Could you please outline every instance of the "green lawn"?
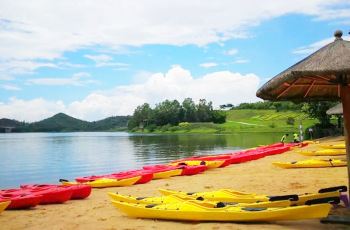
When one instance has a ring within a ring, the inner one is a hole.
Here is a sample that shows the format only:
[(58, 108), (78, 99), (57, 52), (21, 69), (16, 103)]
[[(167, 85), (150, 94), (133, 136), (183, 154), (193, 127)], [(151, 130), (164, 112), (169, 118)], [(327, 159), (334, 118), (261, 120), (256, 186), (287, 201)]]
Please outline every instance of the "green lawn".
[[(226, 133), (249, 132), (277, 132), (281, 133), (288, 132), (298, 132), (300, 122), (302, 121), (303, 129), (317, 123), (317, 120), (308, 118), (306, 114), (296, 111), (287, 111), (277, 112), (274, 110), (231, 110), (227, 112), (227, 116), (226, 123), (222, 124), (204, 123), (185, 123), (187, 124), (173, 127), (163, 127), (154, 131), (156, 133)], [(294, 124), (287, 124), (287, 119), (294, 120)], [(146, 129), (145, 132), (149, 132)]]

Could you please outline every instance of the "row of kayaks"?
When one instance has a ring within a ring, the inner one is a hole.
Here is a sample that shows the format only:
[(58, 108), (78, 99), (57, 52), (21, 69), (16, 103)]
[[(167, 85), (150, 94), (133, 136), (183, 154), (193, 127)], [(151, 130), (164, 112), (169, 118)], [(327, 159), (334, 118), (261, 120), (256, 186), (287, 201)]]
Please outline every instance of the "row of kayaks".
[(322, 189), (317, 193), (295, 195), (271, 196), (266, 195), (245, 193), (228, 189), (224, 189), (207, 192), (200, 192), (192, 193), (161, 189), (160, 192), (164, 195), (157, 197), (139, 197), (127, 196), (116, 193), (108, 193), (112, 200), (113, 205), (118, 209), (131, 217), (142, 218), (194, 221), (236, 221), (243, 222), (288, 220), (292, 220), (327, 217), (331, 207), (330, 202), (339, 204), (341, 192), (347, 191), (346, 186), (339, 186), (337, 187)]
[(40, 184), (34, 184), (32, 185), (22, 185), (20, 188), (0, 190), (0, 210), (9, 209), (23, 209), (35, 207), (36, 205), (57, 204), (63, 203), (69, 200), (74, 199), (85, 199), (90, 195), (91, 191), (91, 186), (85, 185), (64, 186), (62, 185)]
[(298, 146), (301, 144), (287, 143), (289, 144), (278, 143), (233, 153), (202, 156), (197, 156), (176, 160), (164, 165), (153, 165), (145, 166), (141, 169), (136, 170), (132, 170), (114, 173), (102, 175), (94, 175), (75, 178), (75, 182), (72, 182), (65, 180), (60, 181), (65, 185), (84, 184), (89, 185), (95, 188), (113, 187), (124, 186), (129, 186), (135, 184), (141, 184), (146, 183), (153, 179), (162, 179), (174, 176), (186, 176), (198, 174), (210, 169), (227, 166), (231, 164), (236, 164), (258, 159), (267, 156), (283, 153), (287, 151), (292, 147)]
[[(347, 166), (347, 162), (346, 159), (340, 159), (334, 158), (322, 159), (312, 158), (310, 159), (302, 160), (298, 161), (286, 162), (273, 162), (272, 164), (279, 167), (284, 168), (313, 168), (334, 167), (340, 167)], [(318, 145), (319, 148), (315, 150), (308, 150), (296, 151), (305, 156), (337, 156), (346, 155), (345, 144), (341, 143), (342, 144), (328, 144)]]

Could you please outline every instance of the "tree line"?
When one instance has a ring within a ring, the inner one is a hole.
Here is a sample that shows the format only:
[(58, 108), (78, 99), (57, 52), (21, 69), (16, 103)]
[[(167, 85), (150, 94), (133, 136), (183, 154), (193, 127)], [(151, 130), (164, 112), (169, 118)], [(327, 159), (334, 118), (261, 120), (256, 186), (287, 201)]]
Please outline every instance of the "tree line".
[(128, 127), (129, 129), (140, 128), (169, 125), (175, 126), (182, 122), (205, 122), (224, 123), (226, 120), (226, 113), (223, 111), (213, 110), (212, 102), (208, 102), (204, 99), (200, 99), (197, 105), (191, 98), (186, 98), (181, 104), (176, 100), (166, 100), (158, 104), (153, 109), (147, 102), (139, 106), (134, 110), (132, 118), (129, 120)]

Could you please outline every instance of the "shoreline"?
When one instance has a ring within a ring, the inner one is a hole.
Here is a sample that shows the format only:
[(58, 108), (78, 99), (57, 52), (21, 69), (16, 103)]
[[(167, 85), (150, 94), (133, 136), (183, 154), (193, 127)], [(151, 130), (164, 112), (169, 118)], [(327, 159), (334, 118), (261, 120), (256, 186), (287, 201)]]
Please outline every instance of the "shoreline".
[[(347, 185), (347, 171), (346, 167), (307, 169), (281, 169), (270, 164), (275, 161), (290, 161), (301, 160), (310, 158), (294, 152), (297, 150), (293, 150), (282, 154), (270, 156), (261, 159), (240, 164), (234, 164), (226, 167), (209, 170), (202, 174), (191, 176), (172, 177), (168, 179), (154, 180), (148, 183), (126, 187), (119, 187), (99, 189), (94, 189), (90, 197), (84, 200), (69, 201), (65, 204), (53, 205), (40, 205), (32, 210), (26, 210), (6, 211), (0, 214), (0, 224), (7, 229), (122, 229), (173, 229), (177, 228), (186, 229), (301, 229), (331, 229), (345, 225), (322, 224), (317, 220), (285, 221), (266, 223), (248, 224), (225, 222), (186, 222), (155, 220), (136, 219), (127, 217), (112, 206), (107, 192), (116, 192), (138, 196), (159, 196), (158, 188), (165, 188), (186, 191), (208, 191), (223, 188), (229, 188), (245, 192), (250, 192), (271, 195), (299, 194), (309, 192), (316, 192), (321, 188), (342, 185)], [(320, 140), (324, 143), (326, 141), (332, 143), (343, 138), (341, 137), (334, 137)], [(303, 149), (313, 149), (316, 145), (311, 145)], [(317, 158), (328, 158), (326, 157), (313, 157)]]

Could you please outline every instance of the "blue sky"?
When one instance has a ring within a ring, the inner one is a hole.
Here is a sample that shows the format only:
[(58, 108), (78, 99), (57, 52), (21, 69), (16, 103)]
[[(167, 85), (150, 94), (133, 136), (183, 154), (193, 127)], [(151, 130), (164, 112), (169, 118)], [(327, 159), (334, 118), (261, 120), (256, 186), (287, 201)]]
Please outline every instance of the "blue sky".
[(143, 1), (80, 1), (76, 4), (71, 1), (50, 1), (38, 0), (30, 1), (0, 0), (0, 118), (4, 117), (29, 121), (37, 121), (62, 111), (75, 117), (87, 120), (97, 120), (114, 115), (127, 115), (132, 113), (136, 106), (147, 102), (153, 105), (166, 99), (182, 101), (185, 97), (190, 97), (197, 101), (202, 98), (212, 101), (215, 106), (226, 103), (235, 104), (258, 101), (254, 93), (263, 83), (283, 70), (333, 40), (332, 35), (337, 28), (343, 30), (345, 39), (349, 39), (348, 33), (350, 29), (350, 2), (339, 0), (285, 1), (259, 0), (233, 1), (163, 1), (159, 0)]

